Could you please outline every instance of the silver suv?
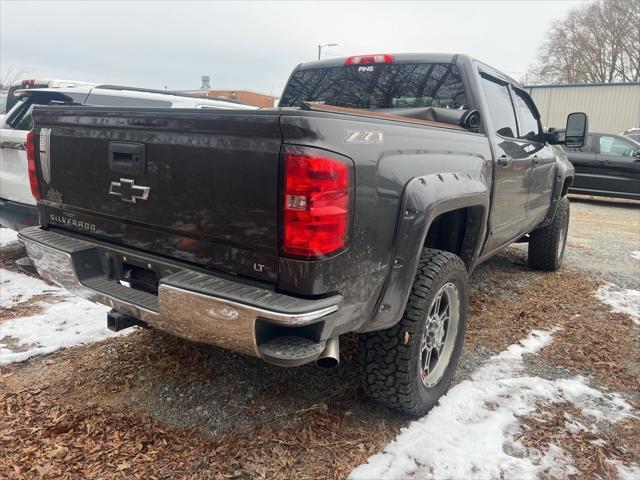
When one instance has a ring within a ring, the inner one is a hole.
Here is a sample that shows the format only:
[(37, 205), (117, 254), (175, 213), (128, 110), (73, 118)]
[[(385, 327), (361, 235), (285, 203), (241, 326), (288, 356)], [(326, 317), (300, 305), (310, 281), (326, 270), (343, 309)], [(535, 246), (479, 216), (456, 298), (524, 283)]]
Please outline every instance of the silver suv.
[(85, 85), (71, 87), (49, 88), (31, 88), (14, 91), (17, 102), (5, 116), (0, 118), (0, 225), (16, 230), (38, 224), (36, 201), (31, 192), (28, 174), (28, 162), (25, 142), (32, 125), (31, 113), (35, 105), (72, 105), (95, 106), (151, 108), (181, 108), (255, 110), (255, 107), (226, 99), (205, 98), (193, 95), (162, 91), (110, 85)]

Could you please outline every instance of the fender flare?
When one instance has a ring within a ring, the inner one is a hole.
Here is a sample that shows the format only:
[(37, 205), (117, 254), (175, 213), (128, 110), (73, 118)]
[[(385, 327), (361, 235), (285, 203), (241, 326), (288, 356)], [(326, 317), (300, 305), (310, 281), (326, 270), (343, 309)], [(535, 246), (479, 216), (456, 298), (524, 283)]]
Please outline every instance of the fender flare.
[(406, 305), (417, 269), (419, 258), (429, 230), (434, 220), (443, 213), (467, 207), (482, 207), (482, 216), (478, 238), (473, 247), (472, 258), (476, 258), (482, 245), (487, 222), (490, 198), (489, 188), (482, 176), (465, 173), (445, 173), (415, 177), (406, 184), (396, 231), (394, 248), (390, 263), (389, 272), (370, 319), (364, 323), (360, 331), (372, 331), (390, 328), (400, 320)]
[(559, 158), (557, 162), (556, 176), (554, 180), (554, 187), (552, 193), (551, 201), (549, 209), (545, 218), (536, 228), (541, 228), (549, 225), (553, 222), (560, 198), (568, 192), (563, 191), (565, 182), (568, 177), (571, 181), (572, 184), (575, 173), (575, 170), (572, 164), (567, 160)]

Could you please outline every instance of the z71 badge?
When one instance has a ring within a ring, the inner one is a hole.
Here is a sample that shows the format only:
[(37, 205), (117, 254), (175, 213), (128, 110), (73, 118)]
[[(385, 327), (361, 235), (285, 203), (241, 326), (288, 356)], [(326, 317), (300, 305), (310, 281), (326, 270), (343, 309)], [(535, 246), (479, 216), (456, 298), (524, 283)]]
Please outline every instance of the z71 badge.
[(383, 132), (369, 131), (365, 131), (345, 130), (345, 136), (344, 143), (369, 144), (383, 144)]

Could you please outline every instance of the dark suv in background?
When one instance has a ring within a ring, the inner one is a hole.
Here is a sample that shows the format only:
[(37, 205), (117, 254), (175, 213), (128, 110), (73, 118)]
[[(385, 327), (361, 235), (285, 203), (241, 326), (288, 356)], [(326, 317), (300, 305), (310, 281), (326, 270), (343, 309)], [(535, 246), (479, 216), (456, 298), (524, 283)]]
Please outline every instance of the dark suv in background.
[(600, 133), (590, 133), (586, 142), (582, 147), (563, 147), (568, 158), (575, 168), (575, 179), (569, 191), (575, 193), (635, 199), (640, 199), (640, 144), (628, 137), (620, 135)]

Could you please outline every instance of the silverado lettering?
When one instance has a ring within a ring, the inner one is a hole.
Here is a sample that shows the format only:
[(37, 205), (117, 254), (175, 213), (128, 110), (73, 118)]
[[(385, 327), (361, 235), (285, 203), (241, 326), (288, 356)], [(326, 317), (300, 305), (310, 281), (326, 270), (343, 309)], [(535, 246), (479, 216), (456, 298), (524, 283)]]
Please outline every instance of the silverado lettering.
[(50, 214), (49, 219), (54, 223), (72, 226), (79, 229), (86, 230), (93, 232), (96, 230), (96, 226), (92, 224), (85, 222), (79, 221), (75, 219), (55, 214)]

